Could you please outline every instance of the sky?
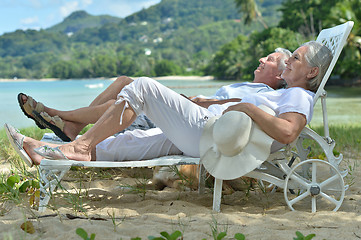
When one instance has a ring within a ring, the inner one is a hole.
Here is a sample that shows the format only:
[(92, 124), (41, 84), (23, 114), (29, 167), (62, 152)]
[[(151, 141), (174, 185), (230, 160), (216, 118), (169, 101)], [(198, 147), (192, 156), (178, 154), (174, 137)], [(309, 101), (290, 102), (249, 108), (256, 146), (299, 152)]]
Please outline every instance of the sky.
[(109, 15), (123, 18), (144, 8), (147, 8), (160, 2), (162, 0), (0, 0), (0, 35), (9, 32), (13, 32), (19, 29), (25, 30), (28, 29), (34, 29), (36, 30), (48, 28), (63, 21), (71, 13), (78, 10), (84, 10), (92, 15)]

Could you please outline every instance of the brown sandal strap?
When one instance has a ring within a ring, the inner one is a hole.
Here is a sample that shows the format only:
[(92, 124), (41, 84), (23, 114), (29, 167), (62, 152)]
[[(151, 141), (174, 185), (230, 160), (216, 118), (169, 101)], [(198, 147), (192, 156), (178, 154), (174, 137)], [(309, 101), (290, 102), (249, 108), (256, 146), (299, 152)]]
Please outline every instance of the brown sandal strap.
[(64, 127), (65, 124), (63, 120), (58, 116), (51, 117), (47, 112), (41, 112), (40, 114), (47, 122), (51, 122), (56, 126), (62, 131), (63, 131)]
[(44, 111), (44, 105), (42, 103), (38, 102), (37, 103), (35, 109), (34, 106), (34, 101), (32, 97), (31, 96), (27, 96), (27, 100), (25, 104), (23, 104), (23, 107), (25, 111), (28, 115), (32, 115), (33, 110), (34, 110), (39, 113)]

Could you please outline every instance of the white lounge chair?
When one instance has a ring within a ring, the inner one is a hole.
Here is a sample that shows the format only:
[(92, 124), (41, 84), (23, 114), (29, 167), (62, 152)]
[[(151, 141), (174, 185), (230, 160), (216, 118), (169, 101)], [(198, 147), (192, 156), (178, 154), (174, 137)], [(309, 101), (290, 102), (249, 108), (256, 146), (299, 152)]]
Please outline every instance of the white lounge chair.
[[(347, 175), (347, 171), (340, 172), (338, 165), (342, 160), (342, 155), (335, 157), (333, 153), (335, 142), (330, 138), (327, 118), (326, 105), (326, 94), (324, 87), (338, 58), (340, 53), (353, 26), (353, 22), (347, 22), (347, 23), (328, 29), (321, 31), (316, 41), (322, 42), (330, 48), (334, 55), (333, 59), (314, 98), (314, 103), (321, 97), (325, 134), (325, 136), (320, 136), (312, 130), (306, 127), (302, 132), (295, 144), (297, 150), (293, 151), (292, 145), (289, 145), (277, 152), (270, 155), (269, 159), (259, 168), (246, 175), (246, 176), (269, 182), (284, 189), (284, 193), (285, 199), (290, 209), (294, 210), (293, 205), (307, 197), (310, 196), (312, 200), (312, 212), (316, 211), (316, 199), (320, 196), (328, 200), (335, 206), (332, 210), (337, 211), (343, 202), (345, 191), (348, 188), (344, 186), (343, 178)], [(138, 161), (112, 162), (86, 162), (43, 159), (39, 167), (40, 179), (40, 196), (39, 211), (44, 211), (55, 188), (72, 166), (97, 167), (105, 168), (122, 167), (139, 167), (166, 166), (190, 164), (199, 165), (199, 158), (194, 158), (183, 156), (166, 156), (157, 159)], [(302, 146), (304, 139), (311, 139), (315, 141), (320, 145), (324, 152), (328, 161), (313, 159), (306, 159), (310, 149), (304, 149)], [(215, 179), (213, 203), (213, 210), (220, 211), (222, 185), (222, 179)], [(317, 177), (318, 165), (324, 165), (329, 168), (331, 176), (320, 182)], [(199, 192), (202, 193), (204, 185), (204, 169), (200, 174)], [(292, 192), (296, 191), (302, 194), (295, 197), (289, 196), (288, 189), (293, 189)], [(335, 197), (326, 192), (335, 190), (340, 193)], [(296, 157), (300, 163), (292, 167), (290, 165)], [(307, 176), (311, 171), (311, 175)]]
[[(294, 143), (277, 152), (272, 154), (262, 166), (246, 175), (246, 176), (268, 182), (284, 189), (284, 194), (285, 200), (291, 210), (294, 210), (294, 205), (302, 201), (307, 197), (311, 197), (311, 209), (314, 213), (317, 209), (317, 199), (322, 198), (330, 202), (332, 207), (334, 205), (333, 211), (337, 211), (342, 204), (344, 198), (345, 190), (349, 187), (344, 185), (343, 178), (348, 174), (347, 170), (340, 172), (339, 165), (342, 160), (342, 153), (337, 157), (332, 153), (335, 146), (335, 141), (330, 138), (326, 106), (326, 93), (324, 87), (334, 67), (353, 26), (354, 22), (350, 21), (332, 28), (322, 30), (316, 40), (326, 45), (333, 52), (333, 58), (327, 71), (314, 97), (314, 106), (321, 97), (321, 102), (323, 117), (324, 132), (325, 136), (321, 136), (314, 131), (307, 127), (304, 128), (299, 137)], [(303, 144), (305, 139), (312, 139), (320, 146), (325, 154), (327, 161), (318, 159), (308, 159), (311, 148), (304, 149)], [(215, 179), (215, 183), (213, 201), (213, 209), (220, 212), (220, 207), (222, 184), (222, 179)], [(301, 162), (291, 168), (295, 159)], [(325, 176), (319, 176), (321, 171)], [(292, 152), (294, 144), (296, 149)]]

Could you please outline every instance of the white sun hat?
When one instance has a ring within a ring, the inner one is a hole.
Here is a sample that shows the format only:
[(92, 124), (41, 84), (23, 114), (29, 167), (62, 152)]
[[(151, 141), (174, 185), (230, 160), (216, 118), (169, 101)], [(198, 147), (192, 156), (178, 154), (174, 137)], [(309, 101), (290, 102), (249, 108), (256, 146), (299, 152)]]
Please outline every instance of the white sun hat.
[[(274, 140), (259, 128), (246, 113), (236, 111), (229, 111), (223, 115), (214, 117), (209, 120), (205, 126), (200, 141), (200, 156), (201, 162), (209, 173), (216, 178), (226, 180), (234, 179), (245, 175), (261, 165), (268, 157), (270, 153), (272, 144)], [(275, 114), (273, 110), (263, 105), (258, 107), (268, 113), (274, 116)]]

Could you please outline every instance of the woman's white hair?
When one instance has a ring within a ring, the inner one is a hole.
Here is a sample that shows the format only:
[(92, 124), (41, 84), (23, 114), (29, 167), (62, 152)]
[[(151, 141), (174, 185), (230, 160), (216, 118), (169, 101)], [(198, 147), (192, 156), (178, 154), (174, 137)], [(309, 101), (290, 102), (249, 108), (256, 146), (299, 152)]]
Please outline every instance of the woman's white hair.
[(314, 41), (310, 41), (303, 44), (302, 46), (307, 46), (307, 50), (305, 54), (305, 58), (310, 67), (318, 67), (319, 69), (319, 73), (313, 78), (309, 80), (308, 85), (310, 91), (316, 92), (332, 60), (333, 56), (332, 52), (324, 45), (318, 42)]

